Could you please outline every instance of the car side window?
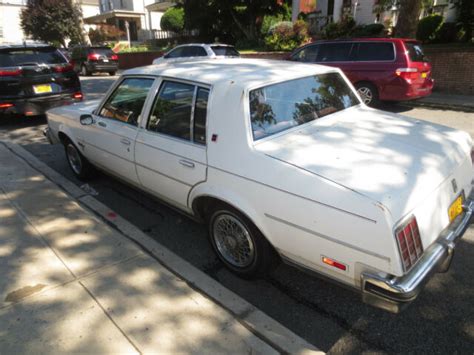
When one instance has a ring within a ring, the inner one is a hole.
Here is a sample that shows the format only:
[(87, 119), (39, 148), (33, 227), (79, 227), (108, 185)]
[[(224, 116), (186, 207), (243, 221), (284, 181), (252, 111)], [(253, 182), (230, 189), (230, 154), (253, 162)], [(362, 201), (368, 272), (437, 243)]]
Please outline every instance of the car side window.
[(358, 48), (356, 58), (357, 61), (392, 61), (395, 59), (394, 48), (393, 44), (390, 42), (383, 42), (379, 43), (373, 42), (362, 42), (358, 44)]
[(200, 144), (205, 144), (206, 140), (206, 126), (207, 104), (209, 94), (209, 90), (190, 84), (168, 81), (164, 81), (161, 86), (148, 122), (147, 130), (164, 134), (189, 141), (193, 141)]
[(316, 62), (319, 49), (319, 45), (312, 45), (304, 48), (295, 54), (292, 58), (292, 60), (296, 61), (305, 62)]
[(182, 57), (183, 51), (183, 47), (179, 47), (181, 48), (177, 48), (168, 53), (165, 57), (168, 58), (175, 58)]
[(128, 78), (123, 80), (108, 99), (99, 112), (99, 116), (106, 118), (112, 119), (136, 126), (147, 96), (154, 81), (153, 79), (143, 78)]
[(351, 51), (353, 44), (351, 43), (327, 43), (319, 45), (320, 47), (317, 58), (317, 62), (337, 62), (350, 61)]
[(206, 144), (206, 127), (207, 107), (209, 95), (209, 90), (202, 88), (198, 88), (196, 100), (195, 104), (194, 117), (194, 142), (201, 144)]

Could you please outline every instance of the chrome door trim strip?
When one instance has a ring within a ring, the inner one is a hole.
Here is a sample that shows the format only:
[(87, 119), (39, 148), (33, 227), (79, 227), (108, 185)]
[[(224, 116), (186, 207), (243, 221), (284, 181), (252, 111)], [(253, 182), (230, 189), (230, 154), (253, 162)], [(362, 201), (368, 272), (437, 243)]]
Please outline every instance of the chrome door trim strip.
[(269, 214), (265, 213), (264, 215), (268, 218), (287, 225), (313, 235), (344, 246), (349, 248), (354, 249), (365, 254), (373, 256), (386, 261), (390, 262), (390, 258), (368, 250), (364, 249), (349, 243), (344, 242), (328, 236), (306, 228), (295, 224), (277, 217), (273, 216)]

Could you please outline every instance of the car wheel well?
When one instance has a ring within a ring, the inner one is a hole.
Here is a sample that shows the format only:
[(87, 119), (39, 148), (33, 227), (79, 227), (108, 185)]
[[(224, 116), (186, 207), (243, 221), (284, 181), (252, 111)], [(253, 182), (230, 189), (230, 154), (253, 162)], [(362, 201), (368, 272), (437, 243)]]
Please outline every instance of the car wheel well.
[(60, 141), (63, 145), (68, 141), (71, 139), (65, 134), (66, 133), (60, 132), (58, 133), (58, 137)]
[[(229, 209), (234, 210), (238, 212), (244, 216), (251, 222), (255, 225), (251, 218), (244, 212), (240, 209), (231, 204), (220, 199), (215, 197), (207, 196), (200, 196), (195, 199), (192, 204), (192, 208), (195, 216), (199, 221), (207, 222), (211, 215), (214, 210), (218, 207), (226, 207)], [(255, 228), (259, 229), (258, 227)]]

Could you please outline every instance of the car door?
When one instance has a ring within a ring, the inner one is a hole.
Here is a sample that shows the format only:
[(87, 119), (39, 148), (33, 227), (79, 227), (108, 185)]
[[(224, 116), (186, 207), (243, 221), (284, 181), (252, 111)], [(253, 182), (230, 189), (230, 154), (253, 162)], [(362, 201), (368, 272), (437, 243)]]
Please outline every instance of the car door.
[(135, 159), (138, 177), (143, 187), (147, 190), (174, 205), (184, 209), (188, 208), (188, 195), (193, 186), (206, 180), (207, 172), (206, 125), (209, 90), (205, 85), (166, 79), (161, 82), (158, 92), (150, 110), (147, 120), (142, 122), (141, 129), (137, 136), (135, 149)]
[(333, 43), (325, 43), (321, 44), (317, 56), (317, 62), (321, 64), (336, 67), (341, 69), (348, 77), (352, 82), (352, 54), (353, 42), (335, 42)]
[(155, 79), (150, 77), (125, 77), (118, 84), (113, 91), (93, 115), (94, 123), (86, 128), (82, 135), (82, 140), (78, 143), (83, 145), (86, 157), (103, 169), (115, 174), (128, 181), (139, 184), (134, 163), (134, 144), (137, 133), (142, 111), (146, 100)]

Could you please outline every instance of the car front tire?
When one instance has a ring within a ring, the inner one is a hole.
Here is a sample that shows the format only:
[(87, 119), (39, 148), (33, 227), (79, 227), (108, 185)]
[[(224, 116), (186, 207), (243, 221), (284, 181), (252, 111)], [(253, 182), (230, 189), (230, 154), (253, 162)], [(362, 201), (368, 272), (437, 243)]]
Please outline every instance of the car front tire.
[(226, 267), (239, 276), (245, 278), (252, 278), (266, 274), (276, 264), (277, 258), (275, 251), (270, 244), (250, 220), (235, 209), (225, 206), (219, 206), (212, 212), (208, 221), (209, 237), (212, 246), (217, 255)]
[(68, 164), (75, 176), (81, 180), (86, 180), (93, 176), (94, 170), (93, 166), (89, 162), (81, 153), (79, 150), (71, 140), (67, 139), (64, 143), (65, 151)]
[(90, 74), (90, 73), (86, 66), (83, 64), (81, 67), (81, 72), (80, 72), (82, 76), (89, 76)]

